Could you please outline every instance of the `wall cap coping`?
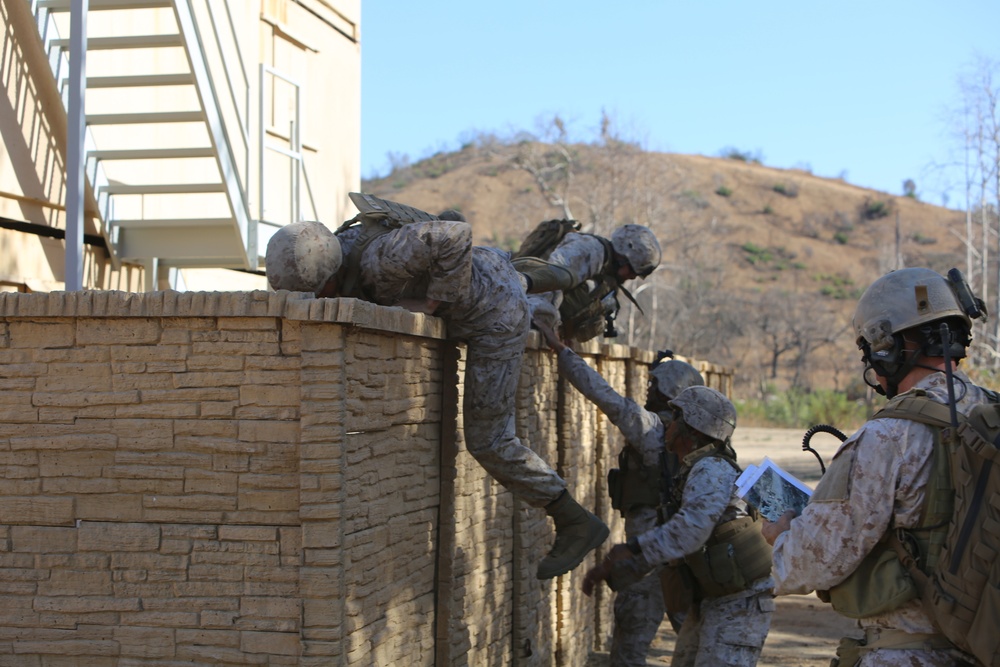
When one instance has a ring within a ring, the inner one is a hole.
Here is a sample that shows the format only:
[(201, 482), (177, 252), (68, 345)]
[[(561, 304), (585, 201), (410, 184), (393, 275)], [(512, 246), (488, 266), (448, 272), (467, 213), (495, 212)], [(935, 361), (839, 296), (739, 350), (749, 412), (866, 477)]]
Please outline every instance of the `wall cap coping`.
[[(439, 318), (411, 312), (399, 307), (387, 307), (352, 298), (317, 298), (312, 293), (262, 290), (235, 292), (182, 292), (171, 290), (138, 293), (113, 290), (85, 290), (70, 292), (62, 291), (23, 293), (0, 291), (0, 317), (32, 319), (44, 318), (197, 317), (271, 317), (311, 323), (337, 323), (368, 329), (435, 339), (447, 339), (445, 322)], [(583, 355), (598, 355), (611, 359), (631, 359), (648, 364), (656, 358), (652, 351), (616, 343), (603, 343), (596, 340), (573, 344), (574, 350)], [(698, 370), (726, 374), (731, 371), (723, 366), (678, 355), (676, 358), (692, 363)], [(546, 347), (539, 332), (532, 331), (527, 345), (535, 350)]]
[(446, 338), (444, 322), (439, 318), (411, 312), (401, 308), (390, 308), (351, 298), (318, 298), (310, 293), (260, 290), (239, 292), (181, 292), (170, 290), (139, 293), (110, 290), (85, 290), (70, 292), (61, 291), (26, 293), (0, 292), (0, 318), (33, 318), (208, 317), (270, 317), (307, 322), (348, 324), (364, 328), (438, 339)]

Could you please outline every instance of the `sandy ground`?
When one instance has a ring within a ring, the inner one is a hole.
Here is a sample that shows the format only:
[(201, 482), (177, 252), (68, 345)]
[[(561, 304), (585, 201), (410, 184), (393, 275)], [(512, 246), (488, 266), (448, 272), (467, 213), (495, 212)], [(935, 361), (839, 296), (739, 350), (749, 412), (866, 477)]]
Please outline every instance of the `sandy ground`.
[[(781, 596), (776, 599), (776, 612), (758, 666), (803, 667), (828, 667), (841, 637), (860, 634), (851, 620), (838, 615), (813, 595), (803, 596)], [(814, 455), (801, 449), (804, 430), (745, 428), (736, 429), (734, 443), (741, 465), (758, 464), (766, 455), (810, 486), (814, 486), (820, 477), (819, 463)], [(650, 651), (648, 665), (669, 666), (676, 637), (665, 619)], [(822, 433), (813, 437), (810, 443), (827, 464), (841, 442), (833, 436)], [(593, 653), (588, 667), (608, 667), (608, 653)]]

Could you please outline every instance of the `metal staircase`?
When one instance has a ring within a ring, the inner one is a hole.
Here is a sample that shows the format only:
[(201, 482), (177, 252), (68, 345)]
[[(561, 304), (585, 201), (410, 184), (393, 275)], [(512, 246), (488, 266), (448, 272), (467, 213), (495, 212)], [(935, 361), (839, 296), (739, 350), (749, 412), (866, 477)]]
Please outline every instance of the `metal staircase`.
[[(102, 231), (115, 264), (125, 261), (145, 264), (155, 274), (159, 267), (199, 267), (256, 269), (259, 255), (257, 225), (249, 212), (250, 148), (248, 124), (250, 88), (227, 0), (89, 0), (86, 77), (86, 173), (104, 223)], [(67, 104), (70, 0), (24, 0), (30, 2), (53, 74)]]

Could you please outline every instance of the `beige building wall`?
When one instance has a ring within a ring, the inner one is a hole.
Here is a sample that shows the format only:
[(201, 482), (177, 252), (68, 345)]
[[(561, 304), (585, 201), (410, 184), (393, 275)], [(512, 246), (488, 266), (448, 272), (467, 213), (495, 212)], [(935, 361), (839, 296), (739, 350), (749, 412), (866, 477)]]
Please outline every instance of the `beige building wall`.
[[(583, 665), (590, 650), (607, 647), (611, 621), (610, 593), (602, 588), (593, 599), (579, 592), (585, 567), (551, 581), (535, 579), (536, 564), (551, 546), (552, 526), (542, 511), (522, 504), (484, 473), (462, 442), (461, 390), (464, 348), (444, 340), (441, 320), (349, 299), (319, 299), (287, 292), (93, 292), (0, 295), (0, 462), (6, 472), (0, 480), (0, 664), (172, 665), (203, 664), (352, 666), (391, 665)], [(622, 539), (622, 520), (609, 508), (604, 481), (622, 443), (620, 433), (586, 400), (557, 377), (556, 358), (533, 333), (526, 352), (518, 398), (517, 432), (564, 475), (579, 501), (594, 508), (614, 530), (605, 548)], [(579, 352), (620, 391), (642, 397), (652, 352), (588, 342)], [(712, 381), (727, 371), (694, 361)]]
[[(293, 150), (293, 123), (296, 119), (307, 176), (300, 184), (301, 217), (337, 224), (354, 213), (346, 193), (360, 188), (360, 0), (229, 0), (236, 38), (224, 42), (219, 52), (241, 55), (246, 78), (235, 76), (232, 97), (220, 76), (218, 59), (207, 49), (238, 174), (246, 192), (250, 215), (259, 223), (259, 256), (274, 229), (291, 221), (291, 161), (276, 151), (262, 148), (261, 133), (267, 146)], [(67, 117), (27, 0), (0, 0), (0, 164), (0, 289), (31, 291), (61, 290), (64, 285), (65, 245), (61, 235), (65, 229)], [(138, 291), (145, 287), (142, 264), (116, 266), (109, 258), (95, 198), (89, 193), (85, 218), (84, 288)], [(166, 74), (186, 68), (183, 48), (164, 53), (138, 48), (123, 52), (89, 51), (88, 76), (110, 76), (146, 71), (147, 64)], [(125, 113), (151, 101), (157, 110), (168, 111), (190, 107), (191, 102), (168, 87), (157, 88), (88, 90), (87, 114)], [(171, 8), (90, 12), (88, 24), (90, 37), (169, 32), (175, 24)], [(157, 284), (191, 289), (226, 290), (266, 289), (263, 274), (208, 268), (184, 268), (179, 277), (161, 269)], [(118, 196), (119, 217), (160, 217), (182, 215), (216, 216), (218, 204), (192, 195), (181, 205), (172, 199), (164, 212), (160, 197), (148, 196)], [(149, 126), (93, 127), (94, 138), (105, 146), (142, 140), (166, 148), (184, 145), (200, 129), (177, 123), (151, 137)], [(149, 182), (165, 169), (164, 164), (132, 160), (103, 163), (112, 182)], [(181, 177), (197, 182), (200, 172), (216, 169), (211, 159), (180, 164)], [(194, 13), (202, 27), (212, 24), (206, 0), (193, 0)], [(57, 15), (61, 36), (69, 37), (68, 14)], [(261, 64), (278, 73), (261, 76)]]

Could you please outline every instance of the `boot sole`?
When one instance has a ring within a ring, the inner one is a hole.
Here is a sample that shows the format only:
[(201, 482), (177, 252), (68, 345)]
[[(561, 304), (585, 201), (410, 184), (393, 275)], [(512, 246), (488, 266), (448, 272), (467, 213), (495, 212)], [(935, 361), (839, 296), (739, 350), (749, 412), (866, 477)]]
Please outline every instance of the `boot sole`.
[(589, 554), (606, 540), (610, 534), (610, 530), (606, 525), (602, 525), (602, 529), (588, 542), (586, 548), (581, 555), (566, 568), (561, 571), (556, 571), (551, 574), (547, 574), (543, 575), (540, 571), (536, 573), (537, 578), (541, 580), (546, 580), (560, 576), (575, 569)]

